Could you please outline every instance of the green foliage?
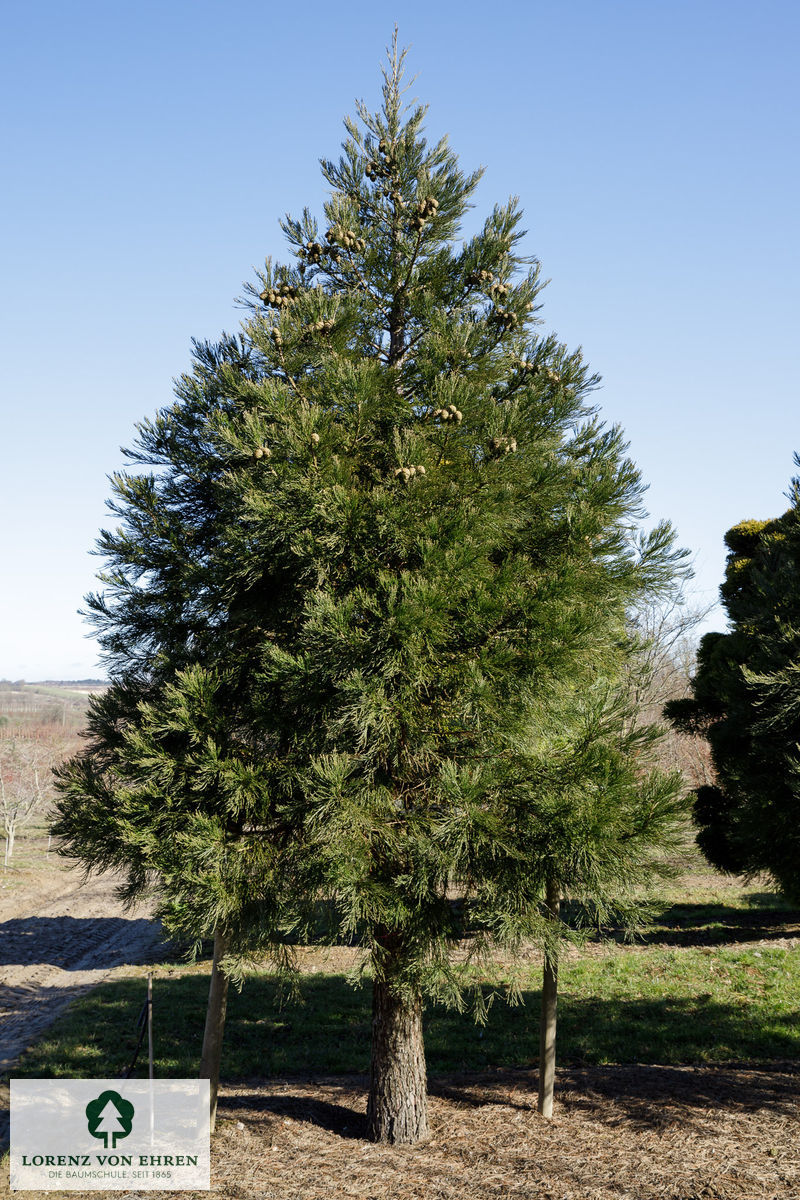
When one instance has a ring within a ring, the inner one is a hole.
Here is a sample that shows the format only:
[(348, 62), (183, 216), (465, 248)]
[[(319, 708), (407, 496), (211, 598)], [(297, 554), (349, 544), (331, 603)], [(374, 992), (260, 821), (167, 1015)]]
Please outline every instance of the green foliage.
[(776, 520), (743, 522), (725, 535), (729, 552), (721, 594), (731, 622), (728, 634), (707, 634), (700, 647), (692, 699), (668, 704), (666, 712), (677, 728), (708, 737), (718, 781), (716, 786), (699, 789), (695, 804), (695, 817), (699, 827), (698, 842), (712, 863), (722, 869), (756, 875), (765, 871), (788, 896), (800, 897), (800, 824), (800, 784), (798, 752), (800, 725), (800, 485), (794, 479), (790, 494), (791, 508)]
[(141, 693), (118, 683), (92, 704), (89, 726), (89, 749), (55, 772), (62, 792), (53, 831), (67, 847), (80, 850), (83, 861), (93, 868), (122, 870), (128, 879), (121, 895), (132, 901), (153, 885), (162, 899), (160, 914), (170, 932), (191, 941), (212, 935), (216, 926), (227, 929), (232, 940), (231, 974), (240, 977), (235, 961), (261, 941), (282, 961), (284, 954), (278, 943), (281, 920), (279, 865), (289, 830), (275, 814), (275, 764), (263, 758), (226, 704), (226, 677), (196, 665), (180, 672), (158, 692), (158, 703), (141, 699)]
[(266, 932), (294, 897), (333, 896), (341, 931), (362, 943), (373, 971), (397, 987), (460, 1003), (461, 983), (450, 962), (453, 944), (469, 928), (476, 950), (535, 934), (551, 945), (557, 934), (538, 906), (548, 877), (604, 920), (614, 905), (633, 913), (635, 885), (657, 867), (653, 850), (671, 845), (681, 812), (677, 781), (647, 767), (653, 731), (627, 733), (621, 681), (629, 606), (670, 587), (682, 558), (665, 523), (641, 535), (643, 485), (618, 428), (604, 428), (589, 400), (598, 382), (578, 353), (538, 331), (540, 264), (521, 253), (521, 214), (514, 200), (494, 208), (475, 237), (459, 242), (460, 228), (480, 175), (463, 173), (445, 139), (430, 146), (422, 134), (423, 108), (402, 109), (402, 55), (386, 72), (382, 111), (349, 121), (341, 159), (321, 164), (331, 191), (321, 223), (309, 211), (283, 222), (291, 259), (266, 265), (246, 294), (247, 315), (240, 335), (196, 346), (193, 369), (178, 381), (176, 403), (142, 425), (130, 460), (141, 470), (115, 475), (112, 508), (121, 525), (101, 536), (104, 593), (90, 599), (114, 685), (93, 707), (90, 748), (64, 771), (58, 830), (69, 853), (127, 870), (131, 896), (156, 874), (173, 927), (207, 933), (216, 922)]

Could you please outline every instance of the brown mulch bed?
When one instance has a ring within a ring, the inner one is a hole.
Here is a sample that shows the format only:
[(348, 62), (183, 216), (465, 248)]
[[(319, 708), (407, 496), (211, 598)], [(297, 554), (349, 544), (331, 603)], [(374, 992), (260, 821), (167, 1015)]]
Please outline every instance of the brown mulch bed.
[(388, 1197), (410, 1200), (485, 1200), (490, 1197), (521, 1197), (539, 1200), (783, 1200), (800, 1197), (800, 1072), (790, 1064), (780, 1070), (631, 1066), (561, 1070), (553, 1121), (543, 1121), (536, 1112), (535, 1075), (511, 1071), (440, 1078), (431, 1082), (431, 1139), (418, 1147), (375, 1146), (365, 1140), (365, 1081), (347, 1077), (310, 1081), (259, 1082), (225, 1088), (213, 1156), (213, 1190), (232, 1200), (369, 1200)]
[[(800, 1063), (787, 1063), (766, 1067), (713, 1067), (617, 1066), (559, 1070), (554, 1118), (546, 1122), (536, 1114), (536, 1073), (508, 1071), (441, 1077), (430, 1082), (431, 1138), (415, 1147), (376, 1146), (365, 1140), (366, 1079), (354, 1076), (308, 1079), (256, 1080), (224, 1087), (212, 1149), (212, 1192), (191, 1193), (196, 1200), (209, 1195), (231, 1200), (488, 1200), (495, 1197), (531, 1200), (800, 1200)], [(166, 1200), (186, 1192), (91, 1192), (92, 1197)], [(54, 1193), (25, 1192), (33, 1200), (45, 1200)]]

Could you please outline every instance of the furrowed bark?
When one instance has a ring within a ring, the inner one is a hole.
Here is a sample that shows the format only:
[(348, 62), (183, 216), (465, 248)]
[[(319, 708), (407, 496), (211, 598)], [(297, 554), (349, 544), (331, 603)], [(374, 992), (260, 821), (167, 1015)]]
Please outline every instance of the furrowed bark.
[[(552, 1118), (556, 1052), (558, 962), (556, 957), (547, 955), (545, 959), (543, 975), (540, 1028), (538, 1112), (546, 1118)], [(560, 907), (560, 897), (557, 885), (549, 879), (546, 886), (546, 905), (550, 919), (558, 919)]]
[(214, 947), (210, 985), (199, 1077), (210, 1079), (210, 1128), (213, 1133), (215, 1126), (222, 1050), (228, 990), (228, 979), (219, 968), (219, 964), (227, 949), (228, 941), (218, 927), (214, 936)]
[(370, 1088), (367, 1113), (369, 1136), (373, 1141), (400, 1144), (413, 1144), (428, 1135), (427, 1106), (427, 1081), (422, 1026), (422, 999), (420, 995), (410, 998), (393, 991), (390, 983), (376, 980), (373, 985), (372, 1050)]

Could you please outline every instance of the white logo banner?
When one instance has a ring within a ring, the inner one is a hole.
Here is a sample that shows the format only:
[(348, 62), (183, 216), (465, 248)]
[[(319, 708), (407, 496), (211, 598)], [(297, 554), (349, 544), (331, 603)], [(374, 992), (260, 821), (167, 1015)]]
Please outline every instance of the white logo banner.
[(98, 1190), (208, 1190), (210, 1184), (209, 1080), (94, 1080), (10, 1079), (10, 1187), (14, 1189), (93, 1191)]

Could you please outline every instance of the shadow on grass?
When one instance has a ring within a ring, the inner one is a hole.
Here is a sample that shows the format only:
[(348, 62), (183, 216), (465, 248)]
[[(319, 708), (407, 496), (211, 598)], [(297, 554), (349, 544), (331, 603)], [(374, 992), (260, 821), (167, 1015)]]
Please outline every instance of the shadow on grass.
[[(800, 1022), (796, 1013), (736, 1002), (726, 1003), (703, 996), (652, 999), (582, 996), (566, 990), (559, 1003), (559, 1063), (566, 1065), (625, 1063), (676, 1064), (800, 1059)], [(273, 977), (249, 979), (242, 992), (229, 996), (222, 1069), (224, 1079), (315, 1074), (366, 1073), (369, 1065), (371, 1013), (369, 988), (352, 988), (343, 975), (305, 976), (302, 985), (303, 1003), (280, 1006)], [(145, 993), (144, 980), (128, 979), (105, 983), (77, 1001), (24, 1058), (14, 1075), (120, 1077), (128, 1065), (137, 1039), (136, 1022)], [(432, 1074), (536, 1065), (538, 1057), (539, 993), (525, 992), (523, 1006), (494, 1003), (486, 1026), (477, 1026), (469, 1016), (431, 1006), (425, 1015), (425, 1038), (428, 1067)], [(154, 979), (154, 1035), (157, 1076), (188, 1077), (197, 1074), (208, 986), (207, 975), (192, 974)]]
[(663, 910), (655, 919), (652, 926), (635, 939), (641, 943), (685, 946), (795, 938), (800, 934), (800, 910), (783, 905), (773, 893), (753, 894), (746, 897), (752, 909), (711, 903), (707, 904), (680, 903)]

